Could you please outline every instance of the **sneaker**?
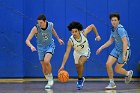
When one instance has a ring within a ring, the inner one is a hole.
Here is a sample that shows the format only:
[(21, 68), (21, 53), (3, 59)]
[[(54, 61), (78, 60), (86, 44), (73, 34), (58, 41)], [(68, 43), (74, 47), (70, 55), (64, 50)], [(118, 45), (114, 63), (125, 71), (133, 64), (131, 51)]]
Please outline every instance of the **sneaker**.
[(77, 89), (79, 90), (83, 88), (83, 86), (85, 79), (86, 78), (82, 77), (82, 80), (78, 80), (77, 83)]
[(53, 90), (51, 89), (46, 89), (44, 90), (48, 93), (53, 93)]
[(131, 80), (133, 75), (133, 71), (131, 70), (130, 69), (129, 74), (126, 78), (125, 76), (125, 83), (128, 84)]
[(108, 86), (104, 88), (108, 89), (112, 89), (116, 88), (116, 86), (114, 82), (110, 82)]
[(117, 91), (115, 90), (105, 90), (105, 93), (117, 93)]
[(46, 86), (45, 85), (45, 89), (49, 89), (52, 88), (52, 87), (54, 83), (53, 77), (51, 73), (49, 76), (48, 74), (48, 82)]

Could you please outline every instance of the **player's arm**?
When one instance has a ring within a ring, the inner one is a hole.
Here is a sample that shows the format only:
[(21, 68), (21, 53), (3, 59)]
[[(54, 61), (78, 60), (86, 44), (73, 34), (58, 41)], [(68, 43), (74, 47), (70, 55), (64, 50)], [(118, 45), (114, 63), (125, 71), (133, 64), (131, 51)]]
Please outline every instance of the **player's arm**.
[(107, 42), (100, 47), (96, 52), (96, 54), (98, 54), (104, 49), (108, 47), (114, 42), (114, 38), (110, 38)]
[(88, 33), (93, 30), (96, 36), (97, 41), (99, 41), (101, 39), (96, 28), (94, 24), (92, 24), (88, 26), (84, 31), (84, 35), (87, 36)]
[(59, 71), (63, 69), (64, 69), (64, 67), (66, 63), (69, 56), (70, 50), (71, 52), (72, 45), (71, 41), (68, 41), (67, 48), (63, 58), (62, 64), (60, 69), (59, 70)]
[(56, 32), (54, 28), (52, 28), (52, 32), (53, 34), (57, 39), (58, 41), (60, 39)]
[(32, 51), (36, 51), (35, 47), (30, 43), (32, 42), (30, 42), (33, 37), (37, 32), (37, 30), (36, 26), (34, 26), (28, 36), (26, 40), (27, 47), (28, 45), (30, 47)]
[(57, 38), (58, 41), (61, 45), (64, 44), (63, 40), (60, 39), (55, 30), (53, 26), (52, 31), (53, 35)]
[(127, 47), (128, 49), (128, 44), (127, 37), (125, 33), (125, 29), (123, 28), (119, 28), (118, 30), (118, 34), (119, 34), (122, 40), (123, 44), (123, 54), (122, 55), (124, 63), (125, 62), (127, 61), (126, 57)]
[(125, 57), (124, 61), (126, 61), (126, 57), (125, 58), (126, 54), (128, 46), (128, 42), (126, 36), (122, 38), (123, 46), (123, 57), (124, 59)]
[(103, 49), (108, 47), (114, 42), (114, 38), (110, 38), (105, 44), (100, 47)]

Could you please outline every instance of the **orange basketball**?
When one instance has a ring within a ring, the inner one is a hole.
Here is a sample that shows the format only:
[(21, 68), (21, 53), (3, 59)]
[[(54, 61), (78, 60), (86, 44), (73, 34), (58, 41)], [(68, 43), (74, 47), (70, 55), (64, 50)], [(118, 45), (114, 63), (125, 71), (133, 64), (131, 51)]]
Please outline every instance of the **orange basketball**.
[(58, 80), (61, 82), (67, 82), (69, 79), (69, 73), (65, 70), (63, 70), (59, 72), (58, 75)]

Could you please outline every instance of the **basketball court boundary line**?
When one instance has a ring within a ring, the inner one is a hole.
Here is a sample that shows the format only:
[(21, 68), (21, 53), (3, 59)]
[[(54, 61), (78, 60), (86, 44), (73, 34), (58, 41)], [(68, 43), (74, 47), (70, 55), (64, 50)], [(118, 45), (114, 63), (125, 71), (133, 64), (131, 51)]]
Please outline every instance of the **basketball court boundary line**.
[[(0, 83), (18, 83), (29, 82), (42, 81), (46, 81), (46, 79), (44, 78), (22, 78), (24, 79), (20, 78), (22, 79), (14, 78), (10, 78), (12, 79), (8, 78), (9, 79), (4, 78), (5, 79), (0, 79)], [(103, 81), (109, 81), (109, 79), (107, 78), (86, 78), (86, 81), (100, 81), (98, 82)], [(124, 78), (114, 78), (115, 81), (124, 81)], [(140, 82), (140, 78), (132, 78), (132, 82), (135, 81), (136, 81)], [(75, 78), (70, 78), (69, 81), (77, 81), (77, 79)], [(58, 79), (56, 78), (54, 78), (54, 81), (58, 81)]]

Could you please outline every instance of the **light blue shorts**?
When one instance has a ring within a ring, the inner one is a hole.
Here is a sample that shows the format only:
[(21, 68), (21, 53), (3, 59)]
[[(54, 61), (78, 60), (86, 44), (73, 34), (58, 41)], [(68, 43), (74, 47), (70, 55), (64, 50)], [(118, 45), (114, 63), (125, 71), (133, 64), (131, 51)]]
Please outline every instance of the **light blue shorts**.
[(55, 44), (53, 43), (48, 46), (46, 47), (37, 47), (38, 49), (38, 53), (39, 59), (40, 61), (44, 61), (44, 58), (47, 53), (49, 53), (53, 55), (54, 53), (55, 48)]
[[(120, 64), (122, 64), (127, 63), (123, 61), (122, 56), (123, 52), (121, 51), (116, 50), (116, 48), (115, 48), (111, 51), (110, 55), (116, 58), (117, 58), (117, 62)], [(129, 49), (128, 48), (126, 53), (127, 61), (129, 60), (131, 54), (131, 50)]]

